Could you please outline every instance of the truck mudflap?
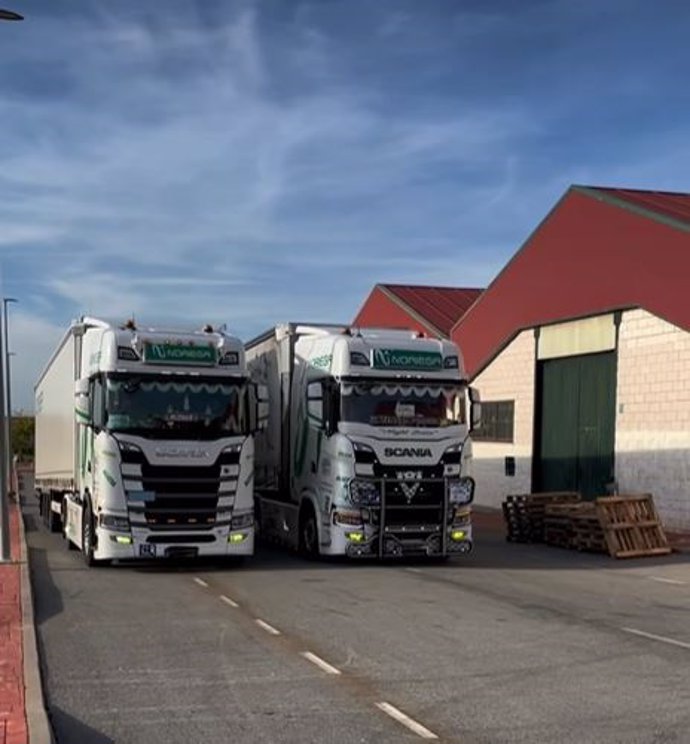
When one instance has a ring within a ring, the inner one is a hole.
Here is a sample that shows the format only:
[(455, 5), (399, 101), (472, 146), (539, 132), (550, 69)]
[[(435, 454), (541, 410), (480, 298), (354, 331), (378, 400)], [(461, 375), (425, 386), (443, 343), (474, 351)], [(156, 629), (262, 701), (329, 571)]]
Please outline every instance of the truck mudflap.
[[(406, 473), (400, 473), (397, 478), (382, 478), (366, 479), (376, 487), (376, 498), (368, 500), (366, 506), (360, 505), (364, 530), (349, 529), (345, 534), (347, 540), (346, 555), (354, 557), (400, 558), (408, 556), (442, 557), (470, 553), (473, 544), (469, 505), (450, 504), (448, 480), (444, 478), (432, 478), (406, 477)], [(462, 517), (458, 518), (458, 511), (462, 511)]]

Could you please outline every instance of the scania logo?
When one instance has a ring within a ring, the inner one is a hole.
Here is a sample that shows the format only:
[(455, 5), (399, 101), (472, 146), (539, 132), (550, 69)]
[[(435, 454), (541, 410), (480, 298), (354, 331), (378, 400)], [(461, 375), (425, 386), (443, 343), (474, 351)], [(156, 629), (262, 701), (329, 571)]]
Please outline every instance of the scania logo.
[(416, 447), (386, 447), (384, 451), (385, 457), (433, 457), (433, 454), (430, 448)]
[(155, 455), (160, 458), (176, 458), (199, 459), (205, 459), (209, 457), (208, 451), (201, 449), (189, 449), (173, 447), (167, 448), (155, 448)]

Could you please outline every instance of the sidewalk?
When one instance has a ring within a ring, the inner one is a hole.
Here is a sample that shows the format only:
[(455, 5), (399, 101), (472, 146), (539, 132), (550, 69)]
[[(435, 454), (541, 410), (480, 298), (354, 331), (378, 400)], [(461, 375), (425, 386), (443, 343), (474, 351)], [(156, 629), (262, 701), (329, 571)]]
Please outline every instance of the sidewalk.
[(22, 614), (21, 603), (21, 538), (19, 522), (19, 510), (16, 503), (10, 502), (10, 537), (12, 563), (0, 563), (0, 744), (26, 744), (28, 740), (28, 728), (25, 710), (25, 698)]
[(51, 744), (52, 737), (43, 695), (35, 626), (25, 533), (19, 504), (11, 500), (9, 505), (10, 527), (11, 559), (10, 563), (0, 563), (0, 744)]

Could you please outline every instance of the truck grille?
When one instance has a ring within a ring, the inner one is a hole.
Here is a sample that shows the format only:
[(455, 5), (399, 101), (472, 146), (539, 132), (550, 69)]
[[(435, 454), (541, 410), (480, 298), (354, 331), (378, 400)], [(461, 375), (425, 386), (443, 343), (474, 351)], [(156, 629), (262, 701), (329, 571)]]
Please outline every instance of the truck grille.
[[(443, 522), (444, 506), (446, 494), (446, 485), (443, 476), (443, 465), (429, 466), (384, 466), (377, 463), (374, 466), (374, 476), (380, 485), (384, 510), (384, 524), (387, 531), (399, 531), (410, 532), (410, 528), (421, 527), (424, 534), (433, 529), (439, 529)], [(372, 510), (373, 524), (380, 524), (381, 509)]]
[[(132, 525), (144, 527), (154, 530), (209, 530), (216, 526), (227, 525), (231, 519), (231, 507), (218, 511), (218, 501), (220, 496), (234, 497), (236, 489), (239, 467), (239, 453), (223, 451), (212, 466), (187, 466), (153, 465), (147, 461), (143, 452), (122, 452), (122, 464), (137, 464), (141, 466), (141, 475), (123, 474), (125, 484), (134, 481), (141, 484), (142, 495), (128, 489), (128, 507)], [(232, 474), (226, 475), (224, 466), (231, 466)]]

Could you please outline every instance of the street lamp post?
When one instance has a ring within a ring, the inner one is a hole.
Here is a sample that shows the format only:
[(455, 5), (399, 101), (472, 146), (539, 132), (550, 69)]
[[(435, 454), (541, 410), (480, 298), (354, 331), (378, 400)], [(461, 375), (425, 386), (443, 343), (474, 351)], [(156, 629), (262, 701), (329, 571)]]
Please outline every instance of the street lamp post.
[[(6, 415), (4, 374), (5, 360), (3, 356), (0, 360), (0, 450), (3, 454), (0, 458), (0, 563), (9, 561), (11, 557), (10, 551), (9, 528), (9, 510), (7, 489), (8, 475), (7, 462), (8, 442), (6, 438)], [(0, 21), (22, 21), (24, 17), (13, 11), (0, 8)], [(4, 348), (3, 343), (3, 324), (0, 322), (0, 349)], [(6, 305), (2, 308), (7, 310)]]
[(4, 378), (6, 394), (5, 401), (6, 412), (5, 425), (5, 437), (6, 477), (8, 481), (7, 492), (11, 491), (12, 471), (12, 417), (11, 394), (11, 381), (10, 358), (12, 354), (10, 351), (10, 338), (8, 328), (8, 304), (18, 302), (15, 298), (7, 297), (3, 299), (3, 324), (4, 346), (4, 355), (3, 362), (5, 366), (4, 371), (5, 373)]

